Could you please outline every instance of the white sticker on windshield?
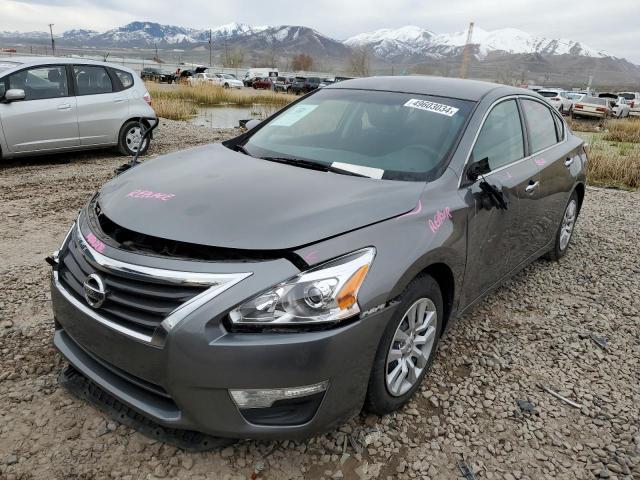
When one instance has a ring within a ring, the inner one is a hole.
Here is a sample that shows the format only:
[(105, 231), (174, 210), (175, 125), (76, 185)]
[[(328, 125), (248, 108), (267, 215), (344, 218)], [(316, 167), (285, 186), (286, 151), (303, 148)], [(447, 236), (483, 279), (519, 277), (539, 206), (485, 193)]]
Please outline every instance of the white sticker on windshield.
[(414, 99), (409, 99), (404, 105), (405, 107), (409, 107), (423, 110), (451, 117), (456, 114), (459, 109), (448, 105), (442, 104), (437, 103), (424, 100)]
[(364, 175), (371, 178), (377, 179), (381, 179), (384, 173), (383, 169), (352, 164), (348, 163), (338, 162), (333, 162), (331, 166), (337, 168), (359, 174)]
[(306, 116), (315, 109), (316, 109), (318, 105), (313, 105), (306, 104), (302, 105), (297, 105), (290, 108), (277, 117), (275, 120), (270, 123), (270, 125), (277, 126), (291, 126)]

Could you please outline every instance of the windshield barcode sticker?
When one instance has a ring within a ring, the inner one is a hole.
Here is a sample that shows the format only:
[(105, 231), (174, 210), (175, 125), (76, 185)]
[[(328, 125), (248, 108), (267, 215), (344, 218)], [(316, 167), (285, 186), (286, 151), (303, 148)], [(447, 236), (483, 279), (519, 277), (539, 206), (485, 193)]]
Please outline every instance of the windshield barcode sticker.
[(423, 100), (415, 99), (409, 99), (404, 105), (405, 107), (409, 107), (427, 111), (451, 117), (456, 114), (459, 109), (451, 106)]

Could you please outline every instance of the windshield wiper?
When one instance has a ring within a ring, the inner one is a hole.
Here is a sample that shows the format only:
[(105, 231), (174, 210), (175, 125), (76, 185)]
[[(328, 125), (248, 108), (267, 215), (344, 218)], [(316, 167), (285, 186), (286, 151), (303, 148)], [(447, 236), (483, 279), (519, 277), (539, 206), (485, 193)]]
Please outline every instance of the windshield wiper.
[(260, 157), (261, 159), (269, 161), (297, 166), (299, 167), (312, 169), (320, 171), (329, 172), (347, 175), (369, 178), (371, 178), (362, 174), (339, 168), (326, 164), (309, 160), (285, 157)]
[(248, 151), (243, 145), (238, 144), (235, 146), (235, 150), (249, 156), (252, 156)]

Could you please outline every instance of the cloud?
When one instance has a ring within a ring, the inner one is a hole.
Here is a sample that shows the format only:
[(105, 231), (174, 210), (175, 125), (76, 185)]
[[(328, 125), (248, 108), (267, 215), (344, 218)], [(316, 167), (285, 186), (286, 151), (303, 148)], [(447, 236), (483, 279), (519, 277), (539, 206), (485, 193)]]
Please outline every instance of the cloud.
[(228, 2), (213, 2), (209, 0), (182, 0), (178, 3), (153, 0), (3, 0), (0, 4), (0, 30), (47, 30), (47, 23), (54, 22), (56, 31), (74, 28), (89, 28), (103, 31), (135, 20), (142, 20), (198, 28), (207, 28), (235, 21), (253, 25), (296, 24), (309, 26), (337, 39), (343, 39), (355, 34), (376, 29), (414, 24), (439, 33), (465, 30), (471, 20), (485, 30), (509, 27), (518, 28), (533, 34), (556, 38), (561, 37), (579, 41), (594, 48), (640, 63), (640, 30), (637, 26), (640, 10), (638, 0), (617, 0), (614, 7), (597, 0), (565, 0), (560, 4), (555, 0), (482, 0), (447, 0), (445, 9), (442, 1), (426, 0), (349, 0), (316, 0), (311, 8), (292, 8), (292, 0), (273, 0), (265, 1), (235, 0)]

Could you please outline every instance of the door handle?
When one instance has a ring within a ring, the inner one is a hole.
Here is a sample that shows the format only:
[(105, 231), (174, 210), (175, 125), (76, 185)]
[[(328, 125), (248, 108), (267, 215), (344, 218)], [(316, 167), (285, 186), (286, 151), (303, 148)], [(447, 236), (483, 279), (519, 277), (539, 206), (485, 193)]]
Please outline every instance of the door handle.
[(529, 184), (525, 189), (525, 190), (527, 193), (531, 193), (538, 187), (540, 182), (538, 181), (534, 182)]
[(69, 110), (71, 107), (71, 105), (69, 104), (62, 104), (57, 107), (58, 110)]
[(569, 157), (564, 161), (564, 165), (567, 167), (570, 167), (574, 161), (573, 158)]

